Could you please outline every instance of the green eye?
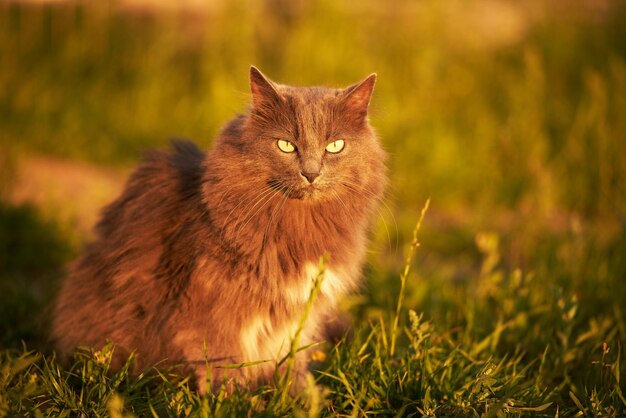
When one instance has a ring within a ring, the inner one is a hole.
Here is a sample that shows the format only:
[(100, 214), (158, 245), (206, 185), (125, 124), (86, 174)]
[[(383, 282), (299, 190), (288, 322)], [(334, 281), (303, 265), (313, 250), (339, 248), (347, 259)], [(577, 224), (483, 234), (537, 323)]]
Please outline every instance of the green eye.
[(326, 151), (330, 152), (331, 153), (337, 153), (341, 151), (344, 147), (345, 145), (345, 141), (341, 139), (339, 139), (329, 143), (326, 147)]
[(286, 153), (291, 153), (295, 151), (295, 147), (291, 142), (284, 140), (279, 140), (278, 139), (277, 144), (280, 150)]

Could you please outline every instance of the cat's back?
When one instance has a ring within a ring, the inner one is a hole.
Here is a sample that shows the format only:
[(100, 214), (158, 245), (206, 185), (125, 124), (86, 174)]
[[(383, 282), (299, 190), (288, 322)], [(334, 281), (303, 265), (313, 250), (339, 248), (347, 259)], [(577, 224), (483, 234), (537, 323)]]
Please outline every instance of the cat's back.
[(152, 151), (145, 156), (143, 161), (130, 177), (121, 196), (104, 209), (102, 218), (96, 227), (96, 232), (99, 239), (108, 238), (112, 233), (121, 232), (125, 235), (130, 235), (136, 229), (144, 227), (153, 231), (156, 223), (164, 223), (179, 218), (176, 213), (182, 213), (200, 199), (200, 183), (202, 179), (205, 153), (190, 141), (173, 140), (169, 150)]
[(100, 221), (95, 228), (96, 238), (85, 249), (81, 256), (71, 264), (57, 301), (52, 333), (59, 351), (69, 354), (76, 345), (101, 346), (103, 334), (114, 340), (123, 351), (124, 345), (135, 348), (139, 343), (128, 329), (134, 327), (143, 327), (148, 323), (152, 322), (171, 287), (169, 283), (160, 283), (155, 280), (164, 261), (162, 255), (173, 249), (167, 247), (171, 236), (200, 211), (201, 199), (200, 185), (204, 170), (205, 153), (191, 142), (177, 140), (172, 142), (170, 150), (150, 152), (131, 175), (122, 194), (104, 210)]

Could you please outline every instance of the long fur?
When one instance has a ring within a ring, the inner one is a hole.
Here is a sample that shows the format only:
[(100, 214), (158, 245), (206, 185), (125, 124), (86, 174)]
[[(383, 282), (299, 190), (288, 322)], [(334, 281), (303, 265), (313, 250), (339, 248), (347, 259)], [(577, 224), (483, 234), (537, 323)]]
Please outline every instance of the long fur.
[[(325, 253), (330, 253), (327, 278), (303, 334), (303, 344), (327, 338), (337, 318), (335, 311), (338, 299), (359, 287), (366, 242), (367, 228), (385, 187), (385, 156), (366, 118), (375, 76), (346, 89), (302, 88), (274, 84), (253, 67), (250, 80), (253, 99), (250, 111), (230, 121), (207, 154), (189, 142), (174, 141), (170, 150), (150, 153), (129, 180), (122, 195), (106, 208), (96, 228), (97, 237), (71, 266), (57, 302), (52, 330), (58, 352), (69, 356), (77, 345), (102, 346), (107, 338), (116, 343), (116, 365), (131, 352), (136, 352), (139, 371), (155, 364), (177, 364), (194, 373), (202, 390), (208, 372), (216, 385), (228, 377), (235, 383), (258, 383), (272, 375), (274, 364), (266, 363), (229, 372), (219, 365), (260, 360), (276, 360), (285, 354), (303, 310), (319, 258)], [(319, 178), (311, 186), (301, 174), (302, 166), (310, 162), (322, 168)], [(335, 155), (325, 152), (326, 144), (340, 138), (345, 141), (345, 149)], [(276, 140), (285, 139), (296, 145), (297, 151), (288, 155), (277, 148)]]

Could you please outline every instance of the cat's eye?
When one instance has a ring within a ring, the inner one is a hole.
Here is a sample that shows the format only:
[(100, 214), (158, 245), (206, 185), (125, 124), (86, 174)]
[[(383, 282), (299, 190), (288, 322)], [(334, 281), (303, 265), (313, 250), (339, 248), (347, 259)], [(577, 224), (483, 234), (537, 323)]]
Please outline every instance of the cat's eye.
[(345, 141), (341, 139), (339, 139), (329, 143), (326, 147), (326, 151), (330, 152), (331, 153), (337, 153), (341, 151), (344, 147), (345, 145)]
[(284, 140), (279, 140), (278, 139), (277, 144), (280, 150), (286, 153), (291, 153), (295, 151), (295, 147), (291, 142)]

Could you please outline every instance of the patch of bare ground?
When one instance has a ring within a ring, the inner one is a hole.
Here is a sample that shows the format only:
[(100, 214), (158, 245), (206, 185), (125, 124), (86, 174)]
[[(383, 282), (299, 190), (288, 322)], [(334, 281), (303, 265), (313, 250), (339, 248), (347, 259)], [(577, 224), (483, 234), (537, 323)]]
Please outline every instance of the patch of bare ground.
[(125, 180), (129, 173), (129, 169), (118, 169), (100, 166), (83, 162), (38, 155), (24, 155), (18, 160), (15, 172), (15, 179), (9, 190), (9, 201), (14, 204), (31, 204), (39, 208), (43, 216), (57, 220), (63, 225), (75, 231), (80, 238), (88, 237), (103, 207), (112, 201), (122, 190)]

